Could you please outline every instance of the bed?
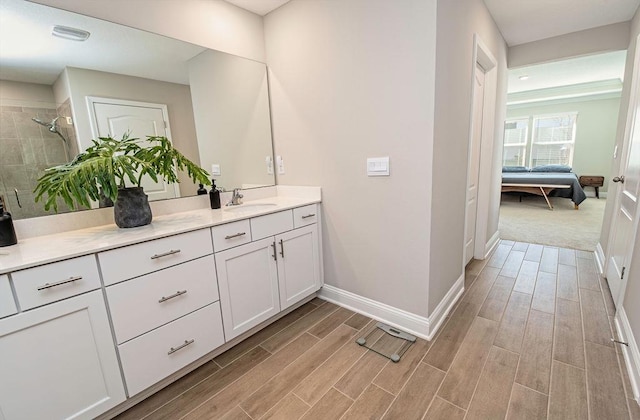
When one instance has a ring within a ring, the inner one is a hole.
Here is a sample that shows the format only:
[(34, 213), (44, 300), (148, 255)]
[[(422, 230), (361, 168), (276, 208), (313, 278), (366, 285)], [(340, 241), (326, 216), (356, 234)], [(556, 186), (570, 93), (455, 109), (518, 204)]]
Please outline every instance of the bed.
[(575, 210), (579, 209), (579, 205), (586, 199), (586, 195), (579, 182), (578, 177), (569, 167), (556, 165), (546, 165), (548, 166), (534, 168), (530, 170), (523, 167), (516, 167), (522, 169), (510, 169), (507, 167), (503, 168), (502, 179), (502, 192), (524, 192), (539, 195), (544, 197), (550, 209), (553, 210), (553, 206), (547, 197), (559, 197), (568, 198), (573, 201)]

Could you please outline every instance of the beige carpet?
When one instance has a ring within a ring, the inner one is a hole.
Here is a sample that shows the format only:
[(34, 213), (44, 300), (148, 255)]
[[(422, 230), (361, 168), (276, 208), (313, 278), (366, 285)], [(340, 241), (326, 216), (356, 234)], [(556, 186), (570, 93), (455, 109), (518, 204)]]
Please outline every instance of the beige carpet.
[(501, 239), (555, 246), (590, 251), (594, 251), (599, 240), (606, 200), (602, 198), (598, 199), (589, 197), (580, 206), (579, 210), (574, 210), (573, 204), (569, 199), (561, 198), (549, 198), (554, 207), (553, 211), (549, 210), (543, 197), (533, 196), (524, 196), (521, 203), (517, 196), (503, 194), (500, 209), (499, 231)]

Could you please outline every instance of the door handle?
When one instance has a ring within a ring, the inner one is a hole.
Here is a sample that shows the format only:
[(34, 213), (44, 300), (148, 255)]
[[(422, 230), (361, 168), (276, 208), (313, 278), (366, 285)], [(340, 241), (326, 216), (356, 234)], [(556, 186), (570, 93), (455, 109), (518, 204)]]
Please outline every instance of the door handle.
[(618, 182), (624, 184), (625, 177), (623, 176), (625, 175), (620, 175), (622, 176), (617, 176), (612, 179), (613, 182), (618, 183)]
[(283, 240), (282, 239), (279, 241), (281, 249), (280, 255), (282, 256), (283, 259), (285, 257), (284, 252)]

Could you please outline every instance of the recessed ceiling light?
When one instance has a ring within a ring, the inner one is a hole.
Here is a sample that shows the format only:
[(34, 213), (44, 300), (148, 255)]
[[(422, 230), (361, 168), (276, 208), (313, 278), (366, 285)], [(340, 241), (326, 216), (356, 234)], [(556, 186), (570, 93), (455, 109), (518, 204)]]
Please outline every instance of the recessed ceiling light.
[(529, 76), (527, 75), (521, 75), (520, 77), (519, 75), (519, 80), (523, 80), (522, 81), (530, 79), (529, 78)]
[(90, 32), (80, 29), (58, 25), (55, 25), (52, 30), (52, 35), (58, 37), (65, 39), (76, 41), (84, 41), (88, 39), (90, 35)]

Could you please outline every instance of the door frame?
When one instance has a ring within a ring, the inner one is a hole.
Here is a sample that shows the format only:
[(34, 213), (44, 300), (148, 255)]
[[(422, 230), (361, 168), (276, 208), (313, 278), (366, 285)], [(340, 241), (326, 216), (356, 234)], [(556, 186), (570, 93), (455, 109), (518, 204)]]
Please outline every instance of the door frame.
[[(640, 120), (636, 120), (635, 110), (636, 106), (640, 106), (640, 68), (640, 35), (638, 35), (636, 42), (630, 94), (625, 126), (621, 150), (620, 161), (616, 174), (611, 175), (618, 176), (625, 170), (628, 163), (631, 144), (631, 135), (636, 124), (640, 124)], [(617, 216), (621, 200), (621, 186), (615, 185), (615, 198), (612, 216), (610, 221), (607, 248), (605, 255), (602, 273), (605, 277), (608, 269), (616, 233)], [(629, 270), (637, 237), (640, 217), (640, 205), (637, 205), (634, 217), (633, 226), (629, 243), (629, 247), (624, 261), (625, 267)], [(622, 277), (618, 296), (612, 296), (614, 303), (617, 307), (621, 307), (625, 296), (627, 283), (629, 276)]]
[[(492, 178), (493, 166), (495, 122), (497, 95), (497, 61), (478, 33), (474, 33), (473, 40), (473, 52), (471, 64), (471, 97), (469, 115), (468, 163), (470, 156), (470, 146), (473, 139), (473, 123), (474, 113), (473, 106), (476, 93), (475, 85), (476, 69), (476, 63), (484, 69), (485, 78), (482, 125), (480, 145), (476, 213), (475, 243), (473, 253), (473, 257), (477, 259), (485, 259), (489, 254), (498, 241), (498, 232), (490, 238), (488, 238), (489, 219), (492, 199)], [(466, 199), (465, 202), (465, 224), (464, 228), (466, 233)], [(465, 252), (463, 247), (463, 271), (464, 269)], [(467, 172), (470, 167), (467, 163)]]
[[(147, 108), (156, 108), (161, 110), (163, 118), (165, 131), (165, 135), (169, 141), (173, 144), (170, 127), (168, 111), (168, 105), (164, 104), (136, 101), (114, 98), (110, 98), (94, 96), (86, 96), (86, 101), (89, 114), (89, 120), (93, 138), (98, 138), (99, 136), (98, 124), (95, 112), (94, 104), (99, 103), (113, 105)], [(168, 188), (173, 188), (174, 192), (175, 198), (180, 198), (181, 196), (178, 182), (170, 184), (166, 184)]]

